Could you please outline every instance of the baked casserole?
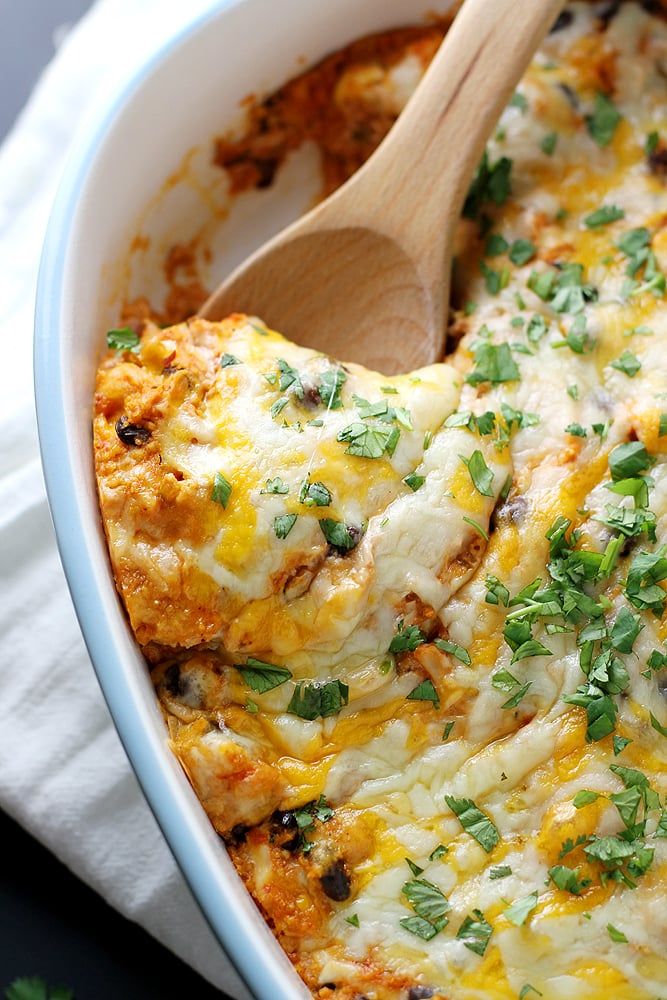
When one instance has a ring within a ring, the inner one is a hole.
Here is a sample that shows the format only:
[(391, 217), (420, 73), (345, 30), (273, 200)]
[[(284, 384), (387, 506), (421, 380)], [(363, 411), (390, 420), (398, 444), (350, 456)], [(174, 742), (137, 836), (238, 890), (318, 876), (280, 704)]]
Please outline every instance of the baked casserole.
[[(94, 442), (101, 509), (118, 590), (152, 673), (173, 749), (249, 890), (314, 997), (348, 1000), (507, 1000), (511, 998), (656, 1000), (667, 995), (667, 367), (667, 24), (654, 3), (575, 3), (563, 11), (498, 124), (466, 199), (457, 241), (448, 355), (442, 363), (391, 378), (292, 344), (257, 318), (236, 314), (217, 324), (185, 317), (170, 325), (143, 320), (109, 332), (95, 392)], [(436, 23), (355, 41), (250, 110), (244, 135), (219, 139), (214, 154), (235, 192), (268, 185), (288, 154), (308, 140), (321, 150), (325, 193), (340, 185), (376, 147), (417, 85), (446, 28)]]

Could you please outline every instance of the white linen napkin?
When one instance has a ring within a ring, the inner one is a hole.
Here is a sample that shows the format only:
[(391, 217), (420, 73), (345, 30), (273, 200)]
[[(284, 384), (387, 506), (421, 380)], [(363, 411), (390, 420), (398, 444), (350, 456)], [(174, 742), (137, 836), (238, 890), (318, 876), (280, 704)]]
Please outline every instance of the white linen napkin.
[(99, 0), (64, 41), (0, 152), (0, 410), (0, 805), (122, 914), (138, 923), (218, 987), (241, 999), (249, 996), (202, 917), (143, 798), (111, 722), (82, 641), (59, 560), (49, 516), (39, 460), (32, 387), (32, 320), (38, 262), (47, 219), (70, 141), (80, 121), (105, 90), (130, 73), (161, 41), (216, 0)]

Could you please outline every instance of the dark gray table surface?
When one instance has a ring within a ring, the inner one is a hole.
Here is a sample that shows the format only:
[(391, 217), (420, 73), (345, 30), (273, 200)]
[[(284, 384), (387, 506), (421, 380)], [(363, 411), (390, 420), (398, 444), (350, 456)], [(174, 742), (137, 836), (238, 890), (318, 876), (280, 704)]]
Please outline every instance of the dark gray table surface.
[[(0, 812), (0, 839), (4, 857), (0, 869), (0, 996), (15, 977), (40, 975), (52, 985), (69, 985), (78, 1000), (168, 1000), (174, 996), (186, 1000), (224, 1000), (223, 996), (135, 925), (118, 915), (9, 818)], [(0, 0), (0, 140), (6, 135), (28, 97), (38, 75), (54, 53), (53, 36), (59, 26), (76, 21), (90, 7), (90, 0)]]

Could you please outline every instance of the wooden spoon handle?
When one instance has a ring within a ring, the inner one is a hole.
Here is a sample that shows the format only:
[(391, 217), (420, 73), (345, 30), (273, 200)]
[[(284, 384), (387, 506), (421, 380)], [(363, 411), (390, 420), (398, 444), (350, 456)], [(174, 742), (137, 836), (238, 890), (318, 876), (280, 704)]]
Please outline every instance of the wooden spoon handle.
[(564, 0), (465, 0), (421, 84), (381, 146), (359, 172), (312, 216), (319, 229), (328, 222), (334, 227), (366, 224), (394, 239), (418, 265), (422, 279), (427, 286), (443, 281), (443, 270), (448, 271), (450, 260), (444, 259), (473, 173), (490, 134), (535, 51), (564, 4)]

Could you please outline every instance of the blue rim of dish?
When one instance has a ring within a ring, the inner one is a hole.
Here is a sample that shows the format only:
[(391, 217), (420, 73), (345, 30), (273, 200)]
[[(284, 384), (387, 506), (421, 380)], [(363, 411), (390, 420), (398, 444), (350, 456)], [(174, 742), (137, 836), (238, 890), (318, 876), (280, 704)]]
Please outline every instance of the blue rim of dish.
[(77, 132), (54, 201), (41, 254), (35, 307), (34, 378), (38, 430), (44, 475), (59, 551), (85, 643), (117, 730), (153, 814), (209, 925), (245, 984), (261, 1000), (294, 1000), (294, 990), (275, 980), (275, 958), (263, 948), (261, 935), (254, 937), (231, 917), (207, 862), (191, 850), (192, 832), (186, 816), (181, 814), (166, 775), (163, 759), (143, 733), (143, 724), (126, 680), (118, 670), (113, 633), (99, 608), (95, 594), (97, 586), (88, 548), (79, 529), (77, 487), (66, 444), (67, 430), (63, 396), (63, 373), (60, 354), (59, 323), (67, 246), (81, 190), (101, 140), (143, 82), (176, 48), (202, 29), (223, 10), (239, 5), (244, 0), (212, 0), (210, 7), (172, 34), (124, 81), (99, 114), (95, 127)]

